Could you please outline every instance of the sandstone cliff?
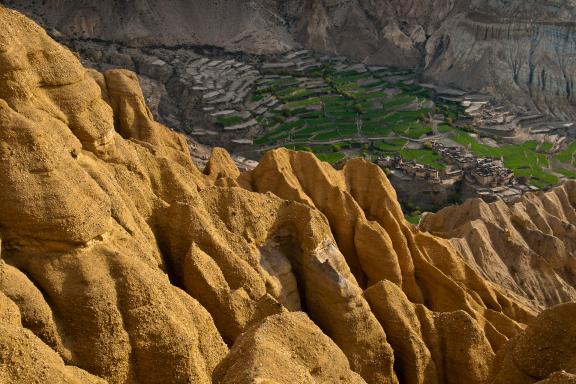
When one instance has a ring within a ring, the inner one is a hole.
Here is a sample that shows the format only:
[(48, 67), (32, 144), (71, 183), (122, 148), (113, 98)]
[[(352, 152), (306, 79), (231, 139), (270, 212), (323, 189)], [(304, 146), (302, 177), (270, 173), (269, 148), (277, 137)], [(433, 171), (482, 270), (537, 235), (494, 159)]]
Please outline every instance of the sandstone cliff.
[[(192, 163), (186, 139), (152, 120), (134, 73), (117, 69), (102, 74), (84, 69), (72, 53), (52, 41), (42, 29), (16, 12), (0, 8), (0, 232), (2, 243), (0, 258), (0, 370), (1, 382), (110, 383), (485, 383), (491, 380), (493, 369), (501, 361), (499, 375), (530, 370), (508, 363), (506, 351), (499, 359), (496, 353), (538, 338), (541, 331), (521, 333), (536, 312), (467, 265), (450, 241), (421, 232), (405, 221), (390, 184), (379, 167), (361, 160), (351, 161), (339, 172), (309, 154), (279, 150), (269, 153), (254, 172), (240, 174), (225, 151), (215, 150), (208, 166), (202, 172)], [(563, 369), (575, 373), (571, 359), (553, 357), (554, 364), (537, 374), (555, 381)], [(513, 364), (525, 352), (514, 349)], [(571, 345), (564, 344), (555, 353), (564, 353)]]
[(468, 201), (460, 206), (449, 207), (435, 214), (426, 216), (419, 227), (436, 235), (451, 239), (454, 245), (474, 268), (485, 277), (502, 285), (544, 307), (570, 301), (576, 301), (576, 191), (576, 182), (569, 182), (550, 191), (525, 195), (521, 201), (507, 206), (502, 200), (490, 205), (478, 199)]

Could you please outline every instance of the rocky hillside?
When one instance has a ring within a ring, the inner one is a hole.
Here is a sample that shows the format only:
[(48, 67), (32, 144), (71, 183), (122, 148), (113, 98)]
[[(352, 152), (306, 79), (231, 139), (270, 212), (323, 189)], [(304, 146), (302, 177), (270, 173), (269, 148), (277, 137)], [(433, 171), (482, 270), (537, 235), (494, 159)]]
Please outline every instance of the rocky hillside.
[(185, 44), (206, 44), (251, 52), (267, 53), (302, 47), (344, 55), (368, 63), (420, 68), (425, 80), (472, 90), (488, 92), (517, 106), (567, 119), (576, 119), (574, 83), (575, 64), (574, 23), (576, 8), (571, 0), (554, 1), (442, 0), (382, 1), (340, 0), (298, 0), (289, 2), (272, 0), (246, 1), (135, 1), (30, 1), (6, 0), (6, 4), (28, 14), (59, 35), (68, 39), (85, 38), (119, 42), (135, 46), (175, 46)]
[(388, 180), (379, 167), (361, 160), (351, 161), (339, 172), (309, 154), (280, 150), (268, 153), (255, 171), (240, 174), (225, 151), (216, 149), (202, 173), (191, 160), (186, 139), (153, 121), (134, 73), (114, 69), (103, 74), (83, 68), (74, 54), (52, 41), (42, 29), (17, 12), (0, 7), (0, 228), (2, 243), (0, 266), (0, 378), (7, 383), (473, 383), (571, 382), (576, 372), (574, 357), (574, 304), (555, 308), (534, 320), (535, 311), (467, 265), (450, 241), (421, 232), (405, 221)]
[(449, 207), (435, 214), (426, 216), (419, 227), (426, 230), (436, 235), (451, 239), (454, 245), (472, 266), (485, 277), (502, 285), (542, 306), (548, 306), (568, 301), (576, 301), (576, 182), (569, 182), (550, 191), (524, 195), (521, 201), (508, 206), (501, 201), (488, 204), (479, 199), (469, 200), (462, 205)]
[(502, 97), (512, 104), (521, 105), (525, 108), (568, 119), (574, 119), (576, 115), (573, 84), (575, 64), (573, 57), (576, 50), (574, 43), (574, 16), (576, 12), (573, 2), (565, 1), (499, 2), (494, 1), (474, 1), (464, 13), (458, 13), (447, 19), (426, 43), (425, 77), (442, 84), (453, 84), (464, 88), (482, 90)]
[(212, 45), (255, 52), (267, 52), (283, 50), (296, 44), (284, 27), (285, 22), (275, 13), (273, 1), (199, 0), (138, 1), (134, 0), (123, 1), (63, 0), (9, 1), (3, 3), (27, 13), (43, 23), (57, 34), (72, 38), (84, 38), (122, 42), (137, 46), (156, 45), (174, 46), (183, 44)]

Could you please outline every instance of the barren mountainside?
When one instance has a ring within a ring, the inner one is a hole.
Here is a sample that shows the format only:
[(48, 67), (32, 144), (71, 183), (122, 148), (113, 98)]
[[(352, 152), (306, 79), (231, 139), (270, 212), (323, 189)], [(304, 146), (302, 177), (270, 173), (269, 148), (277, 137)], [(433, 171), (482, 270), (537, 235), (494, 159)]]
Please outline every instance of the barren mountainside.
[(0, 382), (5, 383), (338, 383), (573, 383), (576, 372), (574, 348), (576, 304), (564, 304), (538, 315), (534, 307), (492, 282), (468, 264), (451, 241), (421, 231), (406, 222), (389, 181), (380, 167), (359, 159), (349, 161), (340, 171), (306, 153), (278, 150), (267, 153), (255, 171), (240, 173), (225, 150), (215, 149), (206, 168), (201, 170), (192, 162), (186, 138), (153, 121), (135, 74), (121, 69), (101, 73), (83, 68), (75, 55), (52, 40), (43, 29), (19, 13), (0, 7), (0, 238)]
[(136, 1), (138, 0), (97, 2), (90, 0), (73, 1), (63, 0), (6, 2), (6, 5), (16, 7), (42, 21), (48, 26), (71, 38), (93, 38), (111, 41), (127, 42), (138, 46), (153, 45), (207, 44), (257, 52), (269, 52), (283, 50), (295, 44), (275, 12), (270, 9), (271, 1), (200, 0)]
[(575, 118), (574, 97), (574, 20), (576, 8), (572, 1), (424, 0), (400, 1), (396, 0), (376, 1), (351, 0), (241, 1), (224, 0), (214, 1), (195, 0), (145, 1), (29, 1), (7, 0), (6, 4), (26, 13), (56, 33), (68, 39), (83, 38), (120, 42), (137, 46), (175, 46), (185, 44), (209, 44), (247, 52), (270, 53), (301, 47), (345, 55), (367, 63), (419, 68), (425, 80), (475, 91), (490, 93), (516, 106), (569, 119)]

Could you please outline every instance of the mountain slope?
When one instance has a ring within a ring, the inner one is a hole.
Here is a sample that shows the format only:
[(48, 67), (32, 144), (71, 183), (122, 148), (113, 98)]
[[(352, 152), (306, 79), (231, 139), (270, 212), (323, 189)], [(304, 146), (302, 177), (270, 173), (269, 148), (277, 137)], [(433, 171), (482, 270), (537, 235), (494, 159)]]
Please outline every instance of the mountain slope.
[(389, 0), (379, 2), (358, 0), (237, 1), (173, 0), (160, 2), (154, 1), (30, 1), (8, 0), (4, 3), (26, 13), (66, 39), (92, 39), (120, 42), (134, 46), (214, 45), (234, 50), (263, 53), (272, 53), (301, 47), (348, 56), (357, 61), (421, 69), (424, 80), (478, 92), (487, 92), (511, 105), (565, 119), (574, 119), (576, 114), (573, 84), (575, 70), (574, 19), (576, 9), (571, 1), (424, 0), (403, 1)]
[(276, 11), (277, 5), (272, 1), (196, 0), (192, 2), (184, 0), (152, 1), (140, 1), (136, 0), (95, 2), (90, 0), (72, 1), (47, 0), (49, 1), (8, 1), (4, 3), (26, 12), (49, 27), (70, 38), (92, 38), (103, 40), (124, 42), (133, 45), (162, 45), (175, 46), (181, 44), (214, 45), (254, 52), (267, 52), (284, 50), (296, 44), (285, 29), (285, 22)]
[[(0, 344), (0, 378), (9, 383), (27, 382), (31, 376), (43, 381), (130, 383), (316, 383), (327, 382), (360, 383), (489, 382), (498, 351), (525, 328), (536, 312), (467, 266), (449, 241), (420, 232), (405, 221), (390, 183), (379, 167), (361, 160), (352, 161), (340, 172), (319, 161), (311, 154), (281, 150), (270, 152), (253, 172), (240, 174), (225, 151), (216, 149), (204, 173), (193, 164), (185, 138), (154, 122), (142, 96), (136, 75), (117, 69), (102, 74), (84, 69), (73, 54), (51, 40), (42, 29), (18, 13), (0, 6), (0, 186), (0, 234), (2, 241), (0, 268), (0, 327), (6, 331)], [(566, 360), (558, 359), (551, 371), (574, 368)]]

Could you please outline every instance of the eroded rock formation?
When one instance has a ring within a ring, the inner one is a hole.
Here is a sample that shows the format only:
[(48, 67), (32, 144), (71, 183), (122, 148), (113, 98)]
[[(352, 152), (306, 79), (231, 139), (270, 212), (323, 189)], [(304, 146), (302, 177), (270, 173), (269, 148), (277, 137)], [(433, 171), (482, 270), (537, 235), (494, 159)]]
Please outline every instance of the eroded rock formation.
[(533, 383), (537, 382), (548, 383), (563, 383), (568, 384), (573, 383), (576, 378), (576, 358), (572, 350), (574, 341), (576, 337), (576, 327), (574, 321), (576, 314), (576, 304), (572, 303), (558, 306), (544, 312), (534, 321), (530, 325), (524, 333), (511, 340), (499, 354), (494, 384), (500, 384)]
[(450, 239), (471, 266), (485, 277), (531, 300), (536, 304), (543, 307), (576, 300), (576, 208), (576, 182), (569, 182), (550, 191), (524, 195), (521, 201), (508, 205), (501, 201), (489, 204), (477, 199), (469, 200), (460, 206), (452, 206), (424, 218), (419, 227), (436, 235)]
[[(35, 382), (88, 383), (305, 383), (487, 383), (499, 352), (534, 334), (521, 332), (536, 312), (466, 264), (450, 241), (421, 232), (405, 221), (390, 183), (378, 166), (356, 159), (339, 172), (309, 154), (280, 150), (269, 152), (254, 172), (240, 174), (225, 151), (216, 150), (203, 173), (193, 164), (186, 139), (155, 122), (143, 99), (136, 75), (118, 69), (101, 74), (83, 68), (72, 53), (52, 41), (42, 29), (16, 12), (0, 7), (0, 234), (2, 241), (0, 265), (0, 379), (9, 383)], [(559, 370), (575, 371), (570, 359), (558, 359), (542, 374), (566, 375)], [(505, 353), (499, 376), (508, 370)]]

